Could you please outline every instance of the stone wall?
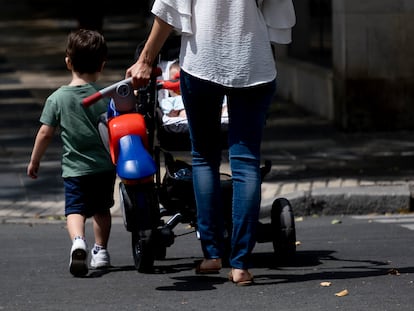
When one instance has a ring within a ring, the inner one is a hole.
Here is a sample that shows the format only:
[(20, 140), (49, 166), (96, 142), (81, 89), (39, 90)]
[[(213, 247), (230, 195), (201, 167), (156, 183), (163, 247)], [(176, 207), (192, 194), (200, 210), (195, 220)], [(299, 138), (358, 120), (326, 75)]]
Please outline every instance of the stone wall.
[(386, 130), (401, 129), (414, 129), (414, 0), (333, 0), (332, 4), (333, 14), (333, 58), (335, 119), (341, 127), (354, 130), (382, 129)]

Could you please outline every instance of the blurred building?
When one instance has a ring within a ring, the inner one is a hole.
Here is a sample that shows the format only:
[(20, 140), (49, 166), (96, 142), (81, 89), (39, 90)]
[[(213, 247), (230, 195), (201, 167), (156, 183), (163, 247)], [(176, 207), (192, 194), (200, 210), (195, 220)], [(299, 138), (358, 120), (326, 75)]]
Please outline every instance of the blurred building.
[(288, 46), (276, 46), (276, 52), (278, 59), (277, 67), (279, 76), (278, 87), (279, 94), (310, 111), (330, 120), (341, 128), (349, 130), (381, 130), (414, 129), (414, 0), (300, 0), (294, 1), (297, 17), (297, 23), (293, 31), (293, 42)]

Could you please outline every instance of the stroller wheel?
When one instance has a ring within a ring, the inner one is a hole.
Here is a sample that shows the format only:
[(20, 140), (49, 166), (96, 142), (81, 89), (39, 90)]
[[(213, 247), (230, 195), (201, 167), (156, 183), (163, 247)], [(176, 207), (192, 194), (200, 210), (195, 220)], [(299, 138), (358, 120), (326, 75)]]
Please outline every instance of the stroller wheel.
[(151, 230), (144, 230), (132, 233), (132, 249), (135, 267), (138, 272), (145, 273), (149, 273), (153, 272), (153, 266), (155, 258), (154, 250), (152, 246), (152, 235)]
[(293, 211), (290, 203), (287, 199), (283, 198), (277, 198), (273, 203), (271, 213), (271, 223), (273, 235), (273, 243), (274, 251), (276, 255), (278, 260), (282, 261), (287, 263), (294, 259), (296, 251), (296, 235)]

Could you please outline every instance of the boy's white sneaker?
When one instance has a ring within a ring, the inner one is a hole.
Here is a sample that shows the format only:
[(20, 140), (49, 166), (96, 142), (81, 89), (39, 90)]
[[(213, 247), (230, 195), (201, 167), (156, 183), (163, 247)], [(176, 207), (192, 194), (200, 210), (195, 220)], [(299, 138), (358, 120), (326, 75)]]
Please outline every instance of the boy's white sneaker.
[(73, 242), (71, 249), (70, 258), (70, 262), (69, 266), (70, 270), (70, 273), (76, 277), (80, 277), (84, 276), (88, 273), (87, 258), (88, 254), (87, 245), (84, 239), (75, 239)]
[(110, 261), (110, 257), (109, 252), (105, 249), (100, 249), (96, 254), (94, 249), (92, 249), (91, 254), (91, 261), (90, 263), (91, 267), (95, 269), (106, 268), (111, 266)]

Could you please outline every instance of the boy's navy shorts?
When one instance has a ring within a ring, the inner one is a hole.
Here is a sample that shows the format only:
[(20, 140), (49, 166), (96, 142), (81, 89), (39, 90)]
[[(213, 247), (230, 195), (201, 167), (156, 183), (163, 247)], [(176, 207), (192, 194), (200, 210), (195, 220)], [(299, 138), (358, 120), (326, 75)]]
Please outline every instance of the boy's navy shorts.
[(65, 200), (65, 216), (72, 214), (80, 214), (86, 217), (90, 217), (94, 215), (107, 212), (114, 204), (114, 196), (115, 170), (77, 177), (70, 177), (64, 178)]

